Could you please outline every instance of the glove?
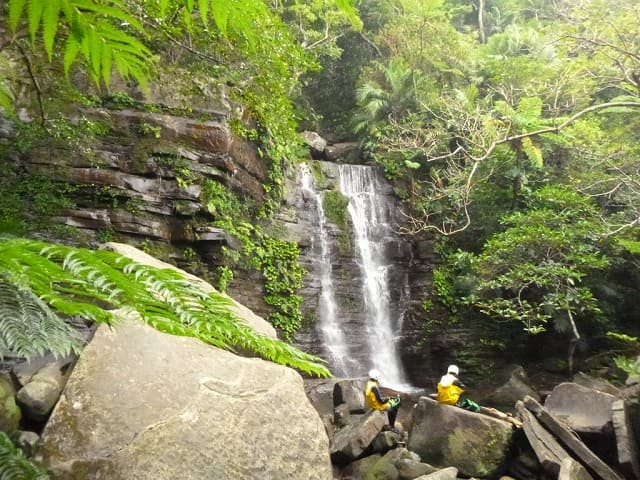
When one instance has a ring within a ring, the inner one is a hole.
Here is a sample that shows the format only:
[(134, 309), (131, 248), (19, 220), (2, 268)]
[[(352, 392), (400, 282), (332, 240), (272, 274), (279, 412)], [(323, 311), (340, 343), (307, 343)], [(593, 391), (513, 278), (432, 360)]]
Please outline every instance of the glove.
[(400, 398), (398, 397), (392, 397), (389, 399), (389, 403), (392, 408), (399, 406), (400, 402)]

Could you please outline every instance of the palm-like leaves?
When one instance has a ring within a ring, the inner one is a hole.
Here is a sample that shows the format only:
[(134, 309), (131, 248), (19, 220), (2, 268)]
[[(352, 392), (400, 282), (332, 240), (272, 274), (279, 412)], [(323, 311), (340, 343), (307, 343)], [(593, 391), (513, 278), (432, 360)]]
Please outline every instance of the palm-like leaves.
[(22, 287), (10, 281), (4, 276), (0, 276), (0, 358), (11, 353), (27, 358), (50, 351), (63, 355), (79, 351), (80, 339), (76, 331), (51, 310), (47, 304), (30, 289)]
[(389, 116), (401, 116), (415, 109), (419, 95), (419, 88), (422, 81), (421, 75), (398, 58), (393, 58), (387, 66), (376, 62), (377, 73), (381, 78), (377, 80), (368, 80), (356, 89), (356, 97), (359, 107), (359, 112), (356, 117), (354, 127), (356, 133), (368, 131), (377, 122)]
[[(130, 309), (138, 313), (145, 322), (163, 332), (197, 338), (209, 344), (229, 350), (240, 348), (252, 351), (266, 359), (320, 376), (330, 376), (329, 371), (319, 363), (321, 359), (305, 353), (283, 342), (258, 334), (233, 313), (231, 299), (217, 292), (206, 293), (175, 270), (155, 268), (137, 263), (128, 258), (109, 251), (95, 251), (22, 239), (0, 239), (0, 268), (10, 283), (18, 285), (15, 290), (30, 290), (57, 312), (67, 315), (79, 315), (97, 322), (113, 322), (117, 320), (116, 308)], [(15, 310), (32, 297), (24, 293), (24, 299), (5, 303), (0, 311), (0, 343), (15, 351), (29, 354), (34, 350), (26, 344), (37, 334), (30, 330), (41, 324), (35, 323), (30, 314), (16, 315)], [(48, 346), (57, 348), (56, 353), (63, 353), (76, 347), (78, 339), (64, 343), (57, 337)], [(16, 326), (21, 322), (25, 333), (21, 336), (15, 333)], [(51, 319), (46, 317), (51, 324), (48, 331), (59, 332)], [(39, 340), (47, 344), (46, 332)], [(28, 307), (35, 308), (37, 303), (31, 302)]]
[(127, 12), (126, 4), (120, 0), (111, 0), (107, 2), (95, 2), (87, 0), (9, 0), (8, 21), (10, 29), (15, 32), (24, 20), (31, 40), (35, 44), (38, 33), (41, 32), (45, 51), (51, 59), (56, 38), (64, 37), (64, 68), (67, 73), (80, 54), (85, 59), (88, 71), (97, 85), (102, 80), (108, 86), (113, 64), (123, 77), (133, 77), (144, 87), (146, 83), (148, 62), (151, 57), (151, 51), (133, 35), (119, 29), (115, 25), (125, 26), (134, 34), (142, 35), (144, 31), (140, 22)]

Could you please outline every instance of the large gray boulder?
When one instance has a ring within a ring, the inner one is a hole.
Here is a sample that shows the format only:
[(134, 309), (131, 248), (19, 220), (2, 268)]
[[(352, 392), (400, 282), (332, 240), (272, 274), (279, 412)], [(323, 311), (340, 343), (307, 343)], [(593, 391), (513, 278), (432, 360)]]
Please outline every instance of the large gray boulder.
[(364, 413), (366, 410), (364, 398), (364, 393), (367, 381), (366, 379), (344, 379), (335, 383), (333, 393), (333, 398), (334, 406), (337, 406), (343, 403), (347, 404), (350, 412), (355, 413)]
[(613, 429), (611, 413), (613, 403), (618, 399), (613, 395), (579, 385), (575, 383), (565, 382), (556, 386), (546, 400), (544, 406), (550, 414), (563, 421), (572, 429), (580, 434), (599, 434), (612, 435)]
[(133, 320), (127, 320), (113, 328), (101, 326), (83, 352), (43, 433), (44, 460), (53, 473), (52, 479), (164, 480), (217, 478), (240, 479), (332, 479), (328, 439), (318, 415), (305, 395), (301, 376), (294, 370), (259, 359), (240, 357), (190, 338), (167, 335)]
[(514, 427), (508, 422), (465, 410), (458, 407), (442, 404), (427, 397), (421, 397), (414, 408), (413, 416), (414, 420), (409, 437), (408, 448), (419, 455), (422, 461), (434, 466), (443, 468), (453, 466), (464, 476), (490, 477), (495, 476), (503, 467), (513, 440)]

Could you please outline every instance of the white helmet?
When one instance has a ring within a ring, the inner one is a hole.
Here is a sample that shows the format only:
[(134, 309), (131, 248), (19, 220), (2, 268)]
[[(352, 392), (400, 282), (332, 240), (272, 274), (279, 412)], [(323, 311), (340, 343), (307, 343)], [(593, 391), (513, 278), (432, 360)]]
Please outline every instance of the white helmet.
[(371, 369), (369, 372), (369, 378), (377, 382), (378, 380), (379, 382), (380, 375), (379, 371), (376, 369)]
[(459, 375), (459, 368), (455, 365), (450, 365), (447, 369), (447, 373), (450, 373), (457, 376)]

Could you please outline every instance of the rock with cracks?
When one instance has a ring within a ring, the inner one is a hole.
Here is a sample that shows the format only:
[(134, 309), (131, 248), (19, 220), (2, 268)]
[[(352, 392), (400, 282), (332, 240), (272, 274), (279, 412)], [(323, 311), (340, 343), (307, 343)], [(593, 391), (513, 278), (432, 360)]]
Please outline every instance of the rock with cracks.
[(101, 326), (92, 341), (85, 349), (43, 433), (45, 463), (53, 472), (52, 479), (161, 480), (219, 478), (238, 479), (265, 478), (297, 480), (301, 478), (332, 479), (327, 436), (319, 417), (305, 395), (301, 376), (294, 370), (259, 359), (240, 357), (190, 338), (167, 335), (132, 319), (113, 327)]

